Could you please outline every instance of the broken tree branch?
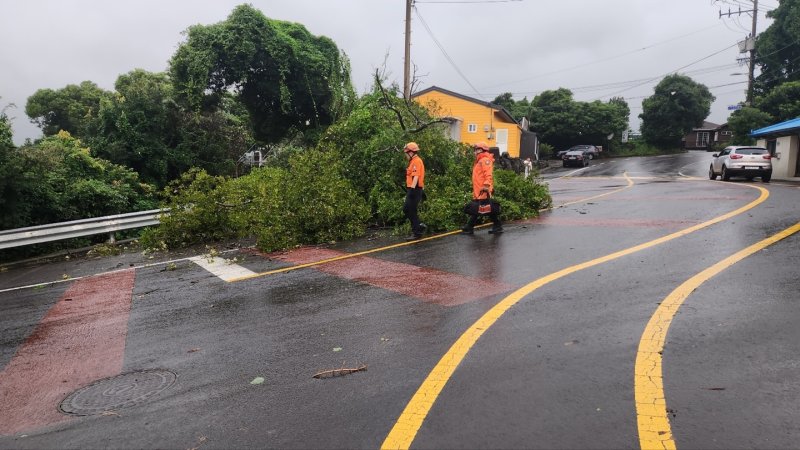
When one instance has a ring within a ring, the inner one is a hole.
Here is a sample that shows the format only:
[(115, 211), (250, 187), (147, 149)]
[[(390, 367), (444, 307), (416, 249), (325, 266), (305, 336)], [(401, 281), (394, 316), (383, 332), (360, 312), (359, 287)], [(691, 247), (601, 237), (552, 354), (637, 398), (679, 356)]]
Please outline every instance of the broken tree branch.
[(319, 379), (324, 378), (328, 378), (350, 374), (356, 372), (363, 371), (367, 371), (367, 365), (362, 365), (355, 368), (344, 368), (322, 371), (317, 373), (312, 377)]

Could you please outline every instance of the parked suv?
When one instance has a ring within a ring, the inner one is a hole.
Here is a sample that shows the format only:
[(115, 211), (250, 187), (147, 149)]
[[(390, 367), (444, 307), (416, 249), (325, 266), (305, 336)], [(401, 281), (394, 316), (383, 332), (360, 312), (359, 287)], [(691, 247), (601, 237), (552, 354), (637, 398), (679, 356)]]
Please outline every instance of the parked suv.
[(772, 171), (771, 156), (769, 151), (765, 148), (752, 146), (728, 146), (724, 150), (718, 154), (713, 154), (713, 159), (709, 169), (709, 178), (714, 181), (719, 174), (723, 181), (727, 181), (732, 177), (743, 177), (750, 181), (755, 177), (760, 177), (763, 182), (770, 182)]

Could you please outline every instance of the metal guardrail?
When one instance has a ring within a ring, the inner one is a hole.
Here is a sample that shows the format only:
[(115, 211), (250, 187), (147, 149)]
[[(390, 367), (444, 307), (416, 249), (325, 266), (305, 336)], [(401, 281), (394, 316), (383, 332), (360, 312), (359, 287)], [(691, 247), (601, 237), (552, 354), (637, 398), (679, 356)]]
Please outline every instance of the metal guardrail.
[(152, 210), (87, 219), (14, 229), (0, 231), (0, 250), (10, 248), (40, 243), (94, 235), (105, 233), (110, 233), (110, 241), (114, 242), (114, 232), (124, 230), (156, 225), (160, 223), (159, 216), (168, 212), (168, 210)]

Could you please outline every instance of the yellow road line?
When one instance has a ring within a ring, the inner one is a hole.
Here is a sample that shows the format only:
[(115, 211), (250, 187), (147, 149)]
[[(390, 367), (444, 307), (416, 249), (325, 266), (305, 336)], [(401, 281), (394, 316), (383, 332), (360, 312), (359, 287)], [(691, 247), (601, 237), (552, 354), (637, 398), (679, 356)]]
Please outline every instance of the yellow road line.
[(758, 198), (745, 206), (710, 220), (648, 242), (582, 263), (572, 266), (538, 279), (522, 287), (502, 300), (488, 311), (462, 334), (439, 361), (426, 378), (408, 403), (395, 424), (380, 447), (386, 449), (406, 449), (410, 447), (418, 431), (440, 393), (458, 366), (475, 343), (504, 313), (522, 299), (540, 287), (565, 276), (666, 242), (689, 234), (740, 214), (753, 208), (767, 199), (770, 193), (764, 188), (748, 185), (742, 185), (757, 189), (762, 193)]
[(443, 237), (460, 233), (460, 230), (449, 232), (431, 236), (412, 241), (395, 244), (354, 253), (347, 254), (314, 262), (296, 265), (253, 274), (245, 276), (229, 279), (228, 282), (235, 282), (295, 270), (324, 264), (332, 262), (351, 258), (411, 245), (421, 242), (436, 239)]
[(669, 328), (675, 315), (688, 296), (704, 282), (741, 260), (791, 235), (800, 231), (800, 223), (746, 248), (709, 267), (686, 281), (668, 295), (660, 304), (646, 326), (639, 344), (635, 366), (635, 397), (640, 445), (641, 449), (675, 449), (676, 447), (671, 431), (663, 388), (662, 354)]
[[(456, 230), (449, 232), (443, 233), (412, 241), (385, 246), (354, 253), (351, 253), (318, 261), (281, 268), (268, 271), (249, 274), (244, 276), (234, 277), (224, 280), (228, 282), (237, 282), (255, 278), (321, 265), (333, 262), (365, 255), (384, 251), (405, 246), (414, 245), (421, 242), (437, 239), (452, 235), (459, 234), (461, 230)], [(540, 210), (541, 212), (574, 204), (588, 201), (612, 194), (631, 187), (633, 183), (626, 173), (625, 176), (629, 185), (622, 188), (602, 194), (575, 201), (557, 206)], [(476, 227), (480, 228), (492, 225), (488, 223)]]

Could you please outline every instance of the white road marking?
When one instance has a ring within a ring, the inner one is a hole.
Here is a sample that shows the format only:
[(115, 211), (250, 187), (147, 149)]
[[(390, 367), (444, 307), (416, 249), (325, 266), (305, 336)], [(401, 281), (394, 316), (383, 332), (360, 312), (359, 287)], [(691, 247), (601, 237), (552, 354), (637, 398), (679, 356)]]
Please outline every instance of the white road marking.
[(232, 280), (252, 275), (256, 273), (237, 264), (229, 263), (225, 258), (202, 256), (197, 256), (188, 259), (210, 272), (224, 281), (229, 282)]

